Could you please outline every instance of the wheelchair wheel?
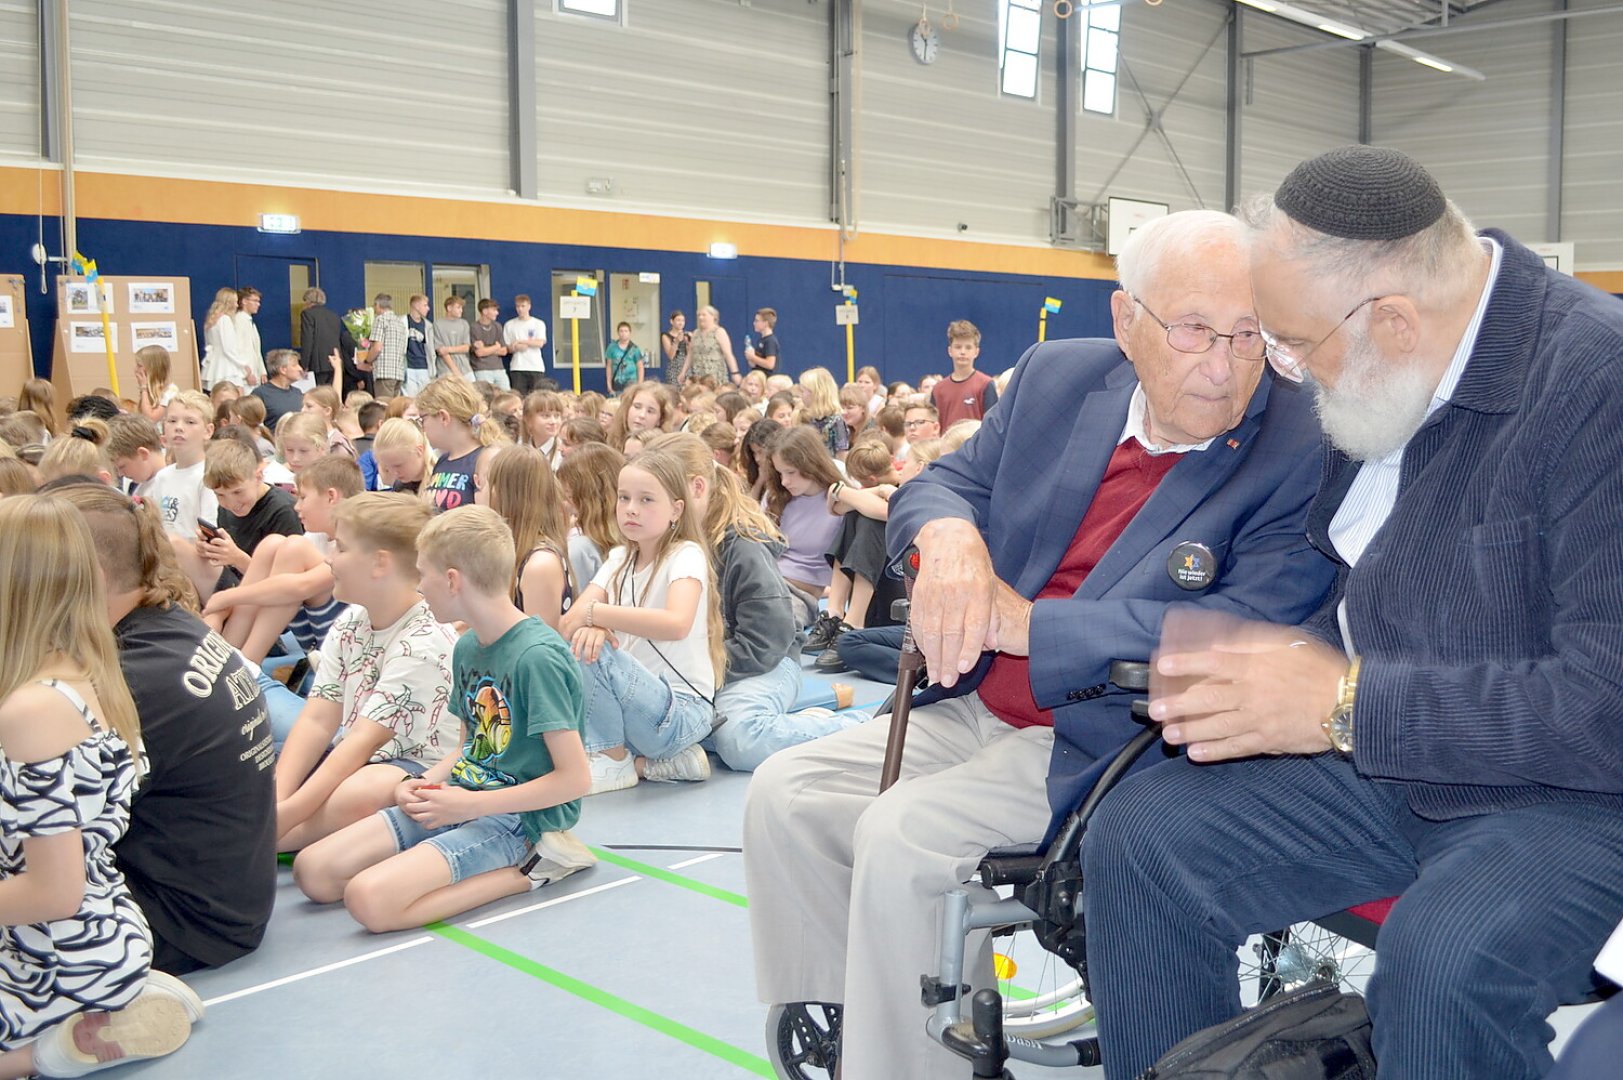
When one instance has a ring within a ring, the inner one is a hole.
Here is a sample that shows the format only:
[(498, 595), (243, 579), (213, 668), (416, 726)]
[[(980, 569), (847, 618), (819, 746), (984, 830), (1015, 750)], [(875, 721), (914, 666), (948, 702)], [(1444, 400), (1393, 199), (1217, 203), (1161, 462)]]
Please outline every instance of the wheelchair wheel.
[(1309, 921), (1255, 938), (1242, 949), (1240, 975), (1243, 999), (1254, 986), (1257, 1004), (1316, 979), (1328, 981), (1347, 991), (1362, 994), (1374, 969), (1375, 952)]
[(1094, 1010), (1085, 995), (1081, 979), (1076, 978), (1053, 990), (1033, 997), (1018, 999), (1004, 990), (1004, 1031), (1006, 1035), (1033, 1040), (1040, 1040), (1064, 1034), (1094, 1021)]
[(767, 1016), (765, 1036), (769, 1059), (778, 1080), (830, 1080), (835, 1074), (841, 1028), (842, 1005), (819, 1002), (793, 1002), (771, 1006)]

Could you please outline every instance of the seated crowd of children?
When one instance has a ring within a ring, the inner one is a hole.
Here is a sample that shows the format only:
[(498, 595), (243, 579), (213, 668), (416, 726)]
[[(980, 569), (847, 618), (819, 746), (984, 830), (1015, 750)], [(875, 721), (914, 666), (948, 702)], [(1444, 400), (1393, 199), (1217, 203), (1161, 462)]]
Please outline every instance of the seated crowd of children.
[[(204, 1010), (178, 975), (227, 962), (257, 947), (270, 917), (276, 852), (295, 852), (293, 880), (314, 903), (341, 903), (369, 931), (407, 929), (558, 880), (597, 861), (573, 833), (584, 797), (653, 782), (704, 781), (714, 753), (729, 769), (752, 770), (774, 752), (867, 718), (827, 709), (798, 710), (804, 649), (824, 650), (818, 666), (836, 671), (839, 639), (890, 621), (883, 534), (890, 492), (971, 434), (996, 387), (973, 369), (975, 328), (956, 322), (949, 333), (955, 375), (930, 387), (883, 386), (872, 367), (841, 390), (823, 367), (799, 376), (753, 371), (734, 389), (703, 375), (678, 388), (645, 379), (641, 357), (615, 370), (616, 396), (514, 390), (453, 372), (385, 402), (320, 386), (300, 393), (298, 353), (273, 349), (252, 395), (224, 382), (208, 394), (176, 387), (163, 349), (142, 349), (136, 401), (92, 393), (57, 413), (51, 384), (34, 379), (0, 409), (0, 806), (10, 821), (0, 845), (0, 1076), (69, 1076), (177, 1049)], [(942, 438), (940, 423), (966, 409), (973, 414)]]

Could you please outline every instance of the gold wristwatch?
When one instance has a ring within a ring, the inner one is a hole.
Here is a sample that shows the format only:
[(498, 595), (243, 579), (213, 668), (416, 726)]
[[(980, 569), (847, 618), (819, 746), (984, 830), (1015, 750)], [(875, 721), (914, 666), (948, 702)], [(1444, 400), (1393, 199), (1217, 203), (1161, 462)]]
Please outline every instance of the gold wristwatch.
[(1339, 681), (1337, 701), (1328, 718), (1321, 724), (1335, 750), (1343, 754), (1352, 754), (1354, 749), (1353, 715), (1361, 658), (1355, 655), (1349, 668)]

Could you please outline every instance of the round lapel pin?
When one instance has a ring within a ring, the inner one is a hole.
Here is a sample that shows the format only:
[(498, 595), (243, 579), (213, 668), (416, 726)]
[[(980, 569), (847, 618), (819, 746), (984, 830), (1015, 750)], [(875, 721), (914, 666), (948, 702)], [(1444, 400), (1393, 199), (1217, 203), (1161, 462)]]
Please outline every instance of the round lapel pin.
[(1167, 571), (1172, 581), (1181, 588), (1188, 591), (1201, 591), (1212, 585), (1217, 575), (1217, 561), (1210, 548), (1200, 542), (1186, 541), (1176, 544), (1173, 548), (1167, 562)]

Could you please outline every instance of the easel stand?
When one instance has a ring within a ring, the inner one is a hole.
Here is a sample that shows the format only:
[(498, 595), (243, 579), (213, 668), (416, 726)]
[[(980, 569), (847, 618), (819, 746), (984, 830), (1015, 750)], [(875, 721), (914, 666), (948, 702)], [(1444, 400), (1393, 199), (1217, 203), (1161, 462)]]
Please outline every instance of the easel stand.
[[(108, 304), (119, 390), (124, 397), (135, 401), (140, 390), (134, 374), (136, 352), (147, 343), (165, 344), (171, 354), (170, 381), (183, 390), (200, 388), (199, 353), (192, 319), (189, 279), (158, 276), (102, 276), (97, 284), (101, 288), (93, 297), (95, 304)], [(70, 303), (70, 285), (75, 299), (84, 300), (87, 286), (84, 277), (62, 276), (57, 279), (57, 321), (53, 338), (52, 381), (61, 402), (109, 385), (107, 354), (101, 342), (101, 312)], [(147, 307), (168, 306), (169, 311), (134, 311), (136, 304)], [(173, 327), (173, 337), (166, 341), (150, 336)], [(85, 338), (88, 327), (94, 327), (93, 340)], [(141, 295), (132, 297), (132, 284)], [(82, 347), (74, 349), (76, 338)]]
[(8, 304), (10, 326), (3, 325), (6, 319), (0, 319), (0, 395), (14, 395), (20, 391), (24, 382), (34, 377), (30, 333), (25, 310), (25, 282), (21, 275), (0, 273), (0, 295)]

